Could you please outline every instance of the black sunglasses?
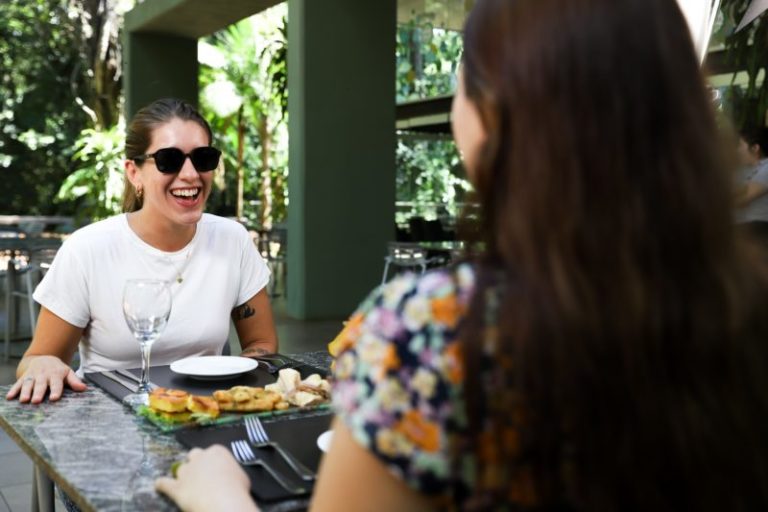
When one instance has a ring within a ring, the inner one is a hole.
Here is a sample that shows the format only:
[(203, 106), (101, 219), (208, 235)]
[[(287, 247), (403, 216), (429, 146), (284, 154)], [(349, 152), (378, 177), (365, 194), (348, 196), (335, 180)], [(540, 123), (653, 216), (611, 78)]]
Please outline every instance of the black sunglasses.
[(157, 169), (162, 173), (167, 174), (178, 173), (181, 169), (188, 156), (197, 172), (206, 172), (214, 170), (218, 167), (221, 151), (211, 146), (194, 148), (190, 153), (185, 153), (180, 149), (173, 147), (160, 149), (153, 153), (140, 155), (132, 159), (141, 165), (146, 159), (154, 158)]

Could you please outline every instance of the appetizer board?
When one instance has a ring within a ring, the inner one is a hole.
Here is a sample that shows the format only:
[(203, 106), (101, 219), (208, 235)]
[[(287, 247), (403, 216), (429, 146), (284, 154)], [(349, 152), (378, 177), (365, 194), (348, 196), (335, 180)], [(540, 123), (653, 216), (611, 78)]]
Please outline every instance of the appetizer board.
[[(205, 425), (219, 425), (237, 422), (247, 415), (267, 417), (310, 410), (330, 409), (329, 400), (307, 400), (307, 396), (302, 393), (301, 400), (274, 400), (274, 404), (280, 407), (267, 410), (221, 410), (216, 418), (208, 414), (187, 410), (188, 414), (178, 416), (145, 406), (141, 406), (136, 410), (137, 414), (144, 417), (164, 432), (171, 432), (184, 428)], [(196, 397), (212, 397), (216, 392), (236, 390), (241, 396), (244, 392), (253, 394), (257, 388), (271, 388), (275, 391), (278, 374), (269, 373), (263, 365), (236, 378), (217, 381), (211, 380), (200, 380), (177, 374), (171, 371), (169, 366), (151, 367), (150, 378), (152, 383), (165, 389), (183, 392)], [(128, 389), (101, 373), (85, 373), (86, 378), (120, 401), (131, 392)], [(323, 370), (303, 364), (292, 371), (282, 370), (282, 375), (286, 375), (287, 380), (311, 378), (313, 383), (326, 374)], [(140, 374), (138, 370), (131, 370), (136, 375)]]

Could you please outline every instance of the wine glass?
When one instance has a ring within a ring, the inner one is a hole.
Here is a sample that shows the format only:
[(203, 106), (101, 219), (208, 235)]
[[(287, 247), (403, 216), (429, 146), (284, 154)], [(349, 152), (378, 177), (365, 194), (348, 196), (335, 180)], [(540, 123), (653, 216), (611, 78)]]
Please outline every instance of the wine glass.
[(170, 289), (166, 281), (154, 279), (129, 279), (125, 285), (122, 306), (127, 325), (140, 344), (142, 365), (141, 376), (141, 382), (136, 393), (130, 394), (125, 398), (125, 402), (134, 407), (148, 404), (149, 384), (150, 354), (152, 345), (166, 326), (170, 314), (172, 301)]

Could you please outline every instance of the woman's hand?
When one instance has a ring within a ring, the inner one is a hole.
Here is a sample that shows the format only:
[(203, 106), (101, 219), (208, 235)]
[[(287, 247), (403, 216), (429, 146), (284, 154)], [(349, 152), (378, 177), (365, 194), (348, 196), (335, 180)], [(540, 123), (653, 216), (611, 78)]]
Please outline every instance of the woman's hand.
[(47, 391), (50, 390), (49, 401), (55, 401), (61, 398), (65, 382), (73, 391), (84, 391), (87, 387), (76, 375), (72, 369), (56, 356), (46, 355), (39, 355), (35, 356), (27, 356), (29, 360), (18, 380), (11, 388), (6, 396), (7, 401), (18, 397), (19, 402), (37, 404), (42, 402)]
[(188, 461), (179, 466), (176, 478), (163, 477), (156, 480), (155, 487), (157, 491), (167, 495), (185, 512), (220, 510), (257, 511), (256, 505), (250, 495), (250, 482), (248, 477), (226, 448), (220, 445), (214, 445), (204, 450), (195, 448), (188, 453)]

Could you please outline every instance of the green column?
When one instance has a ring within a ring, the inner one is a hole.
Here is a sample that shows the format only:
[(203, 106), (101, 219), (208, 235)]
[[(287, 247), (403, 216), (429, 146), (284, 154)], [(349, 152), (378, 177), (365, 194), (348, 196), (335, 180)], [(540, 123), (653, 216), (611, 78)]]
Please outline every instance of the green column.
[(187, 101), (194, 105), (198, 105), (198, 78), (197, 39), (173, 35), (130, 31), (126, 25), (124, 51), (124, 71), (125, 111), (127, 120), (130, 120), (137, 110), (157, 99), (165, 97), (176, 97)]
[(290, 136), (288, 238), (288, 313), (300, 319), (332, 319), (346, 317), (374, 286), (380, 282), (387, 242), (394, 239), (395, 165), (395, 51), (396, 0), (289, 0), (289, 132)]

